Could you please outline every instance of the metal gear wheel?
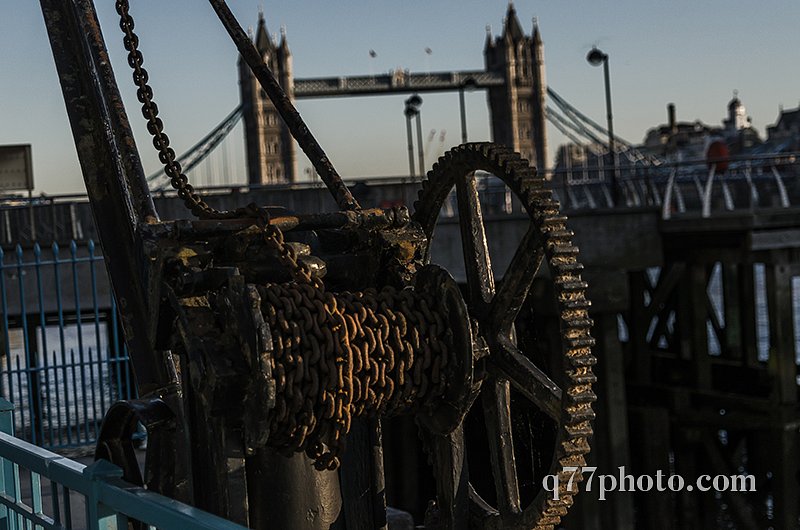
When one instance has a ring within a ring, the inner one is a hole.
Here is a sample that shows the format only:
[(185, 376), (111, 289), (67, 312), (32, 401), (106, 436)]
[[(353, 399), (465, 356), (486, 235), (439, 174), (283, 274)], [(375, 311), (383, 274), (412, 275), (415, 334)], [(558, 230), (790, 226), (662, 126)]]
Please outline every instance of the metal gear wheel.
[[(580, 474), (563, 470), (568, 466), (583, 467), (590, 448), (594, 375), (591, 370), (596, 361), (590, 350), (594, 343), (590, 334), (589, 301), (585, 298), (586, 284), (580, 277), (582, 268), (557, 202), (528, 162), (506, 147), (488, 143), (472, 143), (455, 147), (438, 160), (424, 180), (412, 219), (421, 225), (430, 243), (441, 209), (455, 187), (467, 285), (467, 306), (473, 329), (473, 358), (480, 383), (479, 404), (468, 413), (479, 418), (488, 438), (489, 456), (468, 453), (469, 430), (476, 425), (468, 419), (447, 436), (422, 431), (437, 482), (437, 500), (428, 511), (426, 527), (452, 530), (475, 529), (553, 529), (567, 512), (575, 492), (565, 489), (572, 474), (579, 481)], [(475, 173), (482, 170), (500, 179), (522, 204), (531, 221), (501, 281), (495, 286)], [(546, 373), (522, 332), (526, 302), (530, 305), (531, 286), (543, 260), (547, 266), (558, 315), (560, 337), (555, 346), (561, 366), (552, 365)], [(511, 412), (522, 403), (550, 422), (555, 444), (544, 470), (517, 470), (521, 446), (528, 450), (536, 444), (531, 440), (532, 428), (519, 432), (519, 415)], [(477, 460), (488, 460), (493, 475), (494, 499), (487, 502), (477, 486), (484, 477), (469, 478), (470, 459)], [(543, 473), (559, 475), (559, 497), (532, 484), (532, 476), (541, 477)], [(527, 497), (519, 495), (523, 488)], [(429, 244), (426, 261), (430, 259)]]

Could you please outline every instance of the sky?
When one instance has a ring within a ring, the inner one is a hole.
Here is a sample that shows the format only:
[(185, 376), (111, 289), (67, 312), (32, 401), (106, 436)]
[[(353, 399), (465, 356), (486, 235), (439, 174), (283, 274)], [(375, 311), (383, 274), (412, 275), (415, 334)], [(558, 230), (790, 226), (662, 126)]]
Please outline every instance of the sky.
[[(800, 99), (800, 69), (796, 68), (800, 39), (800, 3), (795, 0), (748, 1), (738, 0), (673, 1), (623, 0), (612, 2), (576, 0), (515, 1), (522, 27), (529, 33), (536, 16), (544, 42), (548, 85), (600, 124), (606, 122), (602, 69), (589, 66), (584, 57), (593, 44), (609, 55), (615, 132), (631, 142), (641, 142), (647, 130), (666, 121), (666, 104), (675, 102), (678, 120), (719, 125), (735, 89), (760, 133), (776, 121), (780, 104), (786, 109), (796, 108)], [(260, 7), (274, 36), (285, 26), (297, 78), (385, 73), (398, 67), (416, 72), (482, 69), (487, 24), (495, 35), (500, 33), (508, 0), (265, 0), (227, 0), (243, 27), (256, 26)], [(200, 0), (131, 0), (131, 10), (165, 128), (178, 154), (196, 142), (238, 105), (237, 51), (207, 2)], [(39, 5), (35, 0), (0, 0), (0, 144), (32, 143), (36, 193), (76, 193), (84, 190), (76, 154)], [(342, 177), (400, 176), (408, 173), (403, 95), (297, 101), (297, 107)], [(138, 107), (112, 0), (94, 0), (111, 58), (147, 174), (159, 168)], [(437, 131), (428, 148), (427, 167), (441, 150), (461, 142), (457, 94), (423, 94), (422, 119), (425, 136)], [(486, 94), (478, 90), (467, 95), (469, 141), (490, 140)], [(242, 130), (239, 125), (225, 147), (230, 173), (244, 175)], [(549, 131), (551, 150), (565, 141), (552, 126)], [(301, 176), (310, 164), (300, 152), (297, 171)]]

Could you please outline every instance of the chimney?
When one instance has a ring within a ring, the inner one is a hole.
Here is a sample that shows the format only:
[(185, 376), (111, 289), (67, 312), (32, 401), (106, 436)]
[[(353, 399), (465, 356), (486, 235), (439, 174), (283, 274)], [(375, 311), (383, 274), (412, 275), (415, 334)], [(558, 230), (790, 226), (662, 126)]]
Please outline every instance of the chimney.
[(677, 133), (676, 115), (675, 104), (670, 102), (667, 106), (668, 114), (668, 123), (671, 135)]

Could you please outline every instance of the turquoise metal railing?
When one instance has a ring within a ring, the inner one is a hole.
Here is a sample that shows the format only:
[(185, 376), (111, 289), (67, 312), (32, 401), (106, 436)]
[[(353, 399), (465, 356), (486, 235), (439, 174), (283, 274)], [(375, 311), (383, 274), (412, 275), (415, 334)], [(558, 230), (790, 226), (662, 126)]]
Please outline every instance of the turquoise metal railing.
[(166, 530), (246, 530), (244, 527), (123, 481), (121, 468), (102, 460), (87, 466), (28, 443), (13, 436), (13, 405), (0, 397), (0, 530), (48, 530), (52, 529), (127, 530), (129, 521), (143, 523), (144, 528)]

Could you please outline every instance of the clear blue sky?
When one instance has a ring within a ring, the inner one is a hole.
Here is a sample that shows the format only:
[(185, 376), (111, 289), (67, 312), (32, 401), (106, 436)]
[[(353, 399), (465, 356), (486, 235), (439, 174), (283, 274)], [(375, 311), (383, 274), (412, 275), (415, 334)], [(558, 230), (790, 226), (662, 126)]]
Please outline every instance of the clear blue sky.
[[(666, 103), (676, 103), (678, 119), (720, 124), (735, 88), (760, 132), (776, 120), (779, 105), (794, 109), (800, 98), (800, 71), (798, 67), (800, 2), (789, 0), (758, 2), (737, 0), (677, 1), (628, 0), (612, 2), (583, 1), (517, 1), (515, 5), (527, 33), (536, 15), (544, 39), (548, 84), (597, 122), (605, 119), (601, 69), (588, 66), (584, 55), (595, 44), (610, 55), (616, 132), (630, 141), (641, 142), (647, 129), (666, 121)], [(416, 72), (482, 68), (486, 24), (499, 33), (507, 0), (355, 0), (339, 1), (307, 0), (262, 2), (270, 31), (277, 35), (282, 24), (286, 26), (296, 77), (381, 73), (401, 66)], [(131, 0), (143, 53), (167, 131), (178, 153), (195, 142), (238, 104), (237, 53), (208, 4), (201, 0)], [(0, 6), (0, 144), (33, 143), (36, 190), (54, 193), (82, 191), (83, 185), (39, 5), (36, 0), (3, 0)], [(345, 176), (402, 175), (407, 169), (403, 96), (302, 100), (297, 105), (337, 168)], [(135, 100), (112, 0), (95, 0), (147, 173), (158, 167)], [(423, 95), (423, 127), (438, 130), (430, 154), (438, 150), (438, 132), (445, 128), (447, 146), (460, 142), (457, 95)], [(489, 140), (485, 93), (475, 92), (467, 100), (470, 140)], [(243, 26), (256, 25), (260, 0), (228, 0)], [(241, 130), (237, 130), (230, 150), (240, 160), (231, 167), (243, 172)], [(564, 141), (554, 130), (550, 130), (551, 148)], [(300, 154), (297, 165), (300, 173), (310, 164)]]

